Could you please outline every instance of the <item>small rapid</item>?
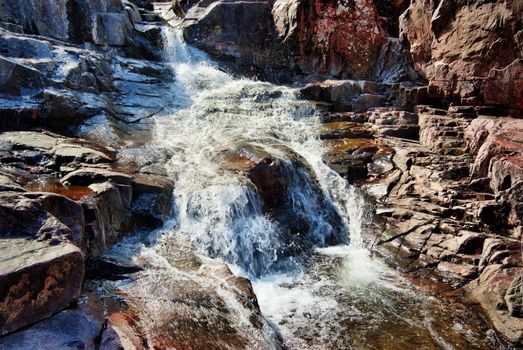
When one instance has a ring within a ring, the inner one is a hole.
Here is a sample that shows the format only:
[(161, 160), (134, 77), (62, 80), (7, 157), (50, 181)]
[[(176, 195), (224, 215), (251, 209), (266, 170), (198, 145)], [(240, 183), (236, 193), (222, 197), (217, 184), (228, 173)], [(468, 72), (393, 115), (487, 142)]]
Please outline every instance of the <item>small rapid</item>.
[[(495, 339), (480, 320), (471, 320), (468, 310), (445, 311), (453, 306), (425, 294), (404, 277), (371, 255), (365, 244), (365, 230), (371, 219), (372, 207), (358, 191), (322, 162), (324, 147), (318, 136), (320, 121), (314, 104), (299, 99), (295, 89), (231, 76), (225, 72), (204, 53), (185, 44), (177, 30), (165, 29), (166, 60), (171, 63), (174, 76), (172, 89), (177, 101), (168, 101), (172, 108), (168, 113), (156, 117), (153, 138), (147, 147), (149, 154), (160, 160), (168, 175), (175, 182), (173, 218), (164, 228), (155, 232), (138, 234), (117, 245), (111, 254), (128, 257), (145, 268), (139, 279), (128, 289), (127, 296), (140, 301), (135, 305), (149, 316), (149, 332), (181, 335), (196, 332), (205, 339), (193, 338), (201, 348), (259, 349), (265, 347), (299, 349), (406, 349), (414, 347), (428, 349), (488, 349)], [(263, 316), (253, 323), (250, 310), (219, 282), (215, 273), (209, 275), (197, 270), (202, 262), (224, 262), (237, 275), (250, 279)]]

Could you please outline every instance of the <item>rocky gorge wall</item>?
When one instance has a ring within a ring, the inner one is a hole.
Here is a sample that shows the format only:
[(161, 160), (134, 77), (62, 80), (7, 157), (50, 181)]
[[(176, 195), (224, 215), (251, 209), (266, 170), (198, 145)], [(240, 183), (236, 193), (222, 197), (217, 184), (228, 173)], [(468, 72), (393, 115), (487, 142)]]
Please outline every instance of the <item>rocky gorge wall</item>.
[(523, 107), (523, 4), (519, 1), (470, 1), (449, 0), (447, 1), (413, 1), (408, 9), (400, 18), (401, 37), (409, 45), (416, 69), (420, 75), (429, 81), (429, 85), (434, 94), (463, 104), (478, 105), (494, 105), (513, 110), (516, 115), (520, 115)]
[(410, 82), (428, 86), (428, 96), (447, 104), (454, 102), (471, 105), (492, 105), (507, 109), (517, 115), (521, 115), (522, 105), (522, 14), (521, 1), (479, 1), (472, 2), (454, 0), (444, 1), (344, 1), (281, 0), (244, 2), (225, 1), (197, 2), (180, 2), (180, 12), (171, 18), (180, 18), (186, 40), (219, 58), (244, 67), (240, 72), (260, 74), (267, 79), (285, 82), (314, 75), (318, 78), (369, 79), (386, 83)]

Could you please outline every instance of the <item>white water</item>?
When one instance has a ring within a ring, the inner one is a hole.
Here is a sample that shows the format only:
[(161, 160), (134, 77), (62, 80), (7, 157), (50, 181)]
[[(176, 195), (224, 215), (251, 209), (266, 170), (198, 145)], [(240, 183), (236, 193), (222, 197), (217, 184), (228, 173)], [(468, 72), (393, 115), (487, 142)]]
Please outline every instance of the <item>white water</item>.
[[(172, 322), (172, 310), (179, 312), (180, 289), (203, 290), (225, 303), (229, 311), (217, 315), (213, 308), (191, 317), (216, 322), (217, 334), (207, 328), (199, 329), (210, 337), (221, 337), (219, 326), (223, 319), (249, 338), (248, 345), (215, 344), (216, 348), (260, 348), (263, 339), (276, 346), (275, 334), (266, 326), (260, 330), (250, 325), (249, 312), (215, 281), (190, 272), (194, 259), (225, 261), (236, 274), (251, 278), (263, 314), (281, 335), (286, 347), (293, 349), (353, 349), (410, 348), (437, 348), (442, 346), (454, 348), (481, 348), (483, 341), (472, 337), (461, 346), (462, 335), (473, 329), (432, 308), (444, 308), (434, 300), (416, 291), (412, 285), (369, 253), (364, 244), (364, 231), (371, 212), (362, 196), (322, 162), (323, 145), (317, 136), (320, 125), (313, 104), (297, 99), (295, 91), (289, 88), (245, 79), (234, 78), (222, 71), (203, 53), (184, 44), (176, 31), (166, 31), (166, 53), (175, 75), (173, 91), (177, 97), (174, 110), (157, 119), (150, 150), (159, 155), (175, 185), (176, 214), (171, 223), (158, 232), (149, 235), (149, 241), (144, 243), (142, 237), (131, 239), (115, 248), (118, 253), (125, 251), (148, 270), (137, 283), (140, 295), (151, 297), (142, 306), (150, 316), (152, 326), (164, 321), (178, 333)], [(286, 206), (292, 217), (307, 222), (308, 232), (285, 233), (289, 230), (284, 221), (265, 212), (261, 198), (248, 177), (228, 166), (226, 155), (243, 148), (262, 150), (281, 160), (290, 183)], [(329, 246), (328, 237), (334, 237), (340, 245)], [(444, 338), (450, 336), (460, 339), (450, 345)], [(441, 329), (441, 324), (453, 326), (451, 330)], [(293, 249), (295, 243), (308, 249)], [(195, 250), (200, 256), (191, 257)]]

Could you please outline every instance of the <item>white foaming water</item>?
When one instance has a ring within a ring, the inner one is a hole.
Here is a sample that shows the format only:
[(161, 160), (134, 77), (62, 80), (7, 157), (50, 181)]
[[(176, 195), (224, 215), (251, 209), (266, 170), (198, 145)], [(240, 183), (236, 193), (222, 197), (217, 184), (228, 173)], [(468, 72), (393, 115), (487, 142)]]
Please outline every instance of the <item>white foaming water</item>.
[[(190, 266), (191, 262), (182, 261), (175, 251), (186, 242), (201, 255), (227, 262), (234, 273), (251, 278), (262, 312), (280, 332), (286, 347), (293, 349), (380, 349), (395, 341), (393, 348), (403, 348), (419, 343), (421, 348), (432, 348), (444, 338), (432, 326), (429, 333), (423, 325), (427, 320), (424, 310), (430, 307), (432, 301), (413, 291), (412, 286), (380, 261), (372, 257), (364, 243), (364, 229), (372, 212), (362, 195), (322, 162), (323, 145), (317, 136), (320, 124), (313, 104), (297, 99), (294, 89), (230, 76), (222, 71), (203, 53), (183, 43), (180, 34), (173, 30), (165, 32), (166, 58), (172, 64), (175, 80), (172, 87), (179, 99), (174, 105), (179, 107), (167, 115), (157, 118), (151, 150), (163, 154), (169, 176), (175, 181), (175, 198), (177, 215), (172, 224), (155, 236), (150, 245), (134, 255), (135, 259), (151, 269), (141, 281), (143, 294), (160, 298), (174, 292), (163, 285), (170, 280), (182, 281), (180, 286), (197, 281), (201, 288), (214, 290), (234, 311), (227, 319), (243, 330), (249, 314), (229, 293), (209, 283), (205, 278), (181, 271), (172, 265)], [(245, 174), (234, 169), (228, 156), (243, 148), (264, 152), (283, 162), (282, 168), (290, 183), (285, 199), (286, 215), (267, 213), (259, 193)], [(168, 308), (176, 308), (175, 304), (156, 302), (150, 307), (153, 313), (160, 315)], [(266, 329), (262, 335), (248, 327), (244, 332), (253, 336), (274, 338)], [(307, 229), (294, 231), (286, 217)], [(329, 246), (333, 241), (342, 245)], [(244, 348), (258, 348), (251, 344)]]

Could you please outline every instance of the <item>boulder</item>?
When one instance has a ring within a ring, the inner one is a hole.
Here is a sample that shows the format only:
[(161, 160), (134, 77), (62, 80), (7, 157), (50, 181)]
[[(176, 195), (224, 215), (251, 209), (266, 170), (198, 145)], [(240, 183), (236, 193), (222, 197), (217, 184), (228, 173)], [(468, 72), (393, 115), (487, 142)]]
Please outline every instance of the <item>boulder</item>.
[(123, 13), (100, 13), (95, 16), (93, 31), (93, 42), (98, 45), (120, 46), (124, 46), (129, 43), (129, 38), (131, 35), (133, 29), (132, 24), (127, 15)]
[(103, 182), (90, 185), (89, 187), (93, 190), (94, 194), (83, 198), (82, 202), (86, 211), (86, 217), (87, 231), (89, 238), (88, 246), (92, 255), (96, 256), (113, 244), (117, 242), (119, 238), (130, 231), (133, 225), (131, 211), (132, 189), (130, 185), (107, 182)]
[[(517, 292), (518, 284), (523, 271), (522, 267), (503, 267), (495, 264), (489, 266), (483, 271), (478, 279), (472, 282), (466, 287), (474, 298), (478, 301), (486, 312), (496, 329), (502, 333), (508, 340), (518, 346), (523, 345), (523, 318), (512, 316), (512, 311), (517, 305), (512, 302), (521, 296), (512, 294)], [(505, 300), (505, 296), (512, 308), (510, 311)]]
[[(84, 272), (84, 258), (80, 249), (71, 243), (64, 242), (59, 244), (48, 241), (39, 241), (22, 238), (11, 238), (9, 239), (0, 239), (0, 248), (2, 252), (2, 260), (0, 264), (0, 334), (9, 333), (48, 317), (70, 305), (79, 296), (82, 284)], [(7, 343), (4, 338), (0, 343), (0, 349)]]
[(172, 212), (173, 192), (174, 187), (172, 181), (166, 177), (155, 175), (148, 175), (136, 174), (133, 178), (133, 196), (131, 209), (136, 223), (139, 227), (157, 227), (163, 224)]

